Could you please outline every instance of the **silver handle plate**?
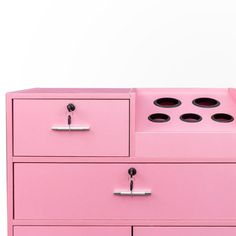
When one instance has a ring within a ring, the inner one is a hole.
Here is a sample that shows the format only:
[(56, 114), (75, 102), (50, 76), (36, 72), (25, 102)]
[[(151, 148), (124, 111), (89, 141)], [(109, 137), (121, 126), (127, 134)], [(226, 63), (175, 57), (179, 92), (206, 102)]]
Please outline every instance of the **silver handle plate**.
[(58, 131), (88, 131), (90, 130), (90, 126), (53, 126), (52, 125), (51, 130)]
[(112, 193), (115, 195), (122, 196), (147, 196), (151, 195), (151, 190), (144, 190), (136, 191), (120, 190), (116, 190)]

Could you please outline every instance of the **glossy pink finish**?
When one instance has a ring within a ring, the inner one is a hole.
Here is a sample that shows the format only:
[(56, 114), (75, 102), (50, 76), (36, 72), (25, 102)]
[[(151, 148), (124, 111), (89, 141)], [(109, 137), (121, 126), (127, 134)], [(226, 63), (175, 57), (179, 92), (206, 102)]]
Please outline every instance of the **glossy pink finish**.
[(232, 236), (236, 235), (236, 227), (185, 227), (135, 227), (134, 230), (134, 235), (137, 236), (201, 236), (224, 236)]
[(24, 227), (26, 226), (18, 226), (14, 227), (14, 236), (129, 236), (132, 234), (130, 233), (131, 229), (128, 227), (86, 227), (82, 226), (80, 227), (50, 226), (46, 227), (38, 226)]
[(236, 218), (236, 193), (235, 189), (236, 183), (236, 164), (180, 164), (137, 164), (131, 165), (137, 169), (137, 174), (135, 178), (134, 190), (150, 189), (152, 192), (152, 196), (133, 197), (117, 196), (113, 195), (113, 191), (118, 189), (129, 190), (129, 183), (127, 171), (131, 166), (126, 164), (45, 164), (16, 163), (14, 169), (14, 174), (15, 218), (20, 219), (138, 219), (159, 219), (163, 220), (174, 219), (184, 219), (188, 220), (201, 219), (209, 220), (224, 219), (232, 220)]
[[(129, 156), (129, 100), (74, 100), (14, 100), (14, 155), (17, 156)], [(55, 131), (51, 130), (51, 126), (67, 126), (67, 118), (69, 113), (66, 108), (68, 103), (73, 103), (77, 109), (72, 113), (72, 126), (90, 126), (90, 131)]]

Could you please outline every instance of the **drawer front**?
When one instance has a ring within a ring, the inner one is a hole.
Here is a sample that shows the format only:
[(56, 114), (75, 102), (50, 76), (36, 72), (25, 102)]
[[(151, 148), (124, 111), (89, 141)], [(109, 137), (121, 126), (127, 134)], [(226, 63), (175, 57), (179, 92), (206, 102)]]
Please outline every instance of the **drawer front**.
[[(129, 100), (14, 100), (13, 112), (14, 116), (14, 155), (17, 156), (129, 156)], [(67, 105), (71, 103), (75, 105), (75, 110), (70, 113), (67, 109)], [(71, 124), (69, 129), (68, 122), (68, 115), (71, 115)], [(57, 130), (63, 127), (68, 130)], [(80, 130), (71, 130), (75, 128)]]
[(79, 227), (57, 226), (17, 226), (15, 227), (14, 228), (14, 236), (112, 236), (131, 236), (131, 229), (128, 227), (87, 227), (83, 226)]
[[(16, 163), (14, 166), (14, 218), (17, 219), (152, 219), (181, 220), (185, 219), (190, 220), (229, 220), (236, 219), (236, 164), (133, 164), (87, 164), (79, 163), (75, 164), (69, 163)], [(151, 195), (139, 196), (132, 196), (114, 195), (113, 192), (117, 192), (128, 191), (130, 186), (128, 174), (129, 167), (135, 167), (137, 171), (134, 182), (134, 192), (145, 192), (152, 191)]]
[(232, 236), (236, 235), (236, 227), (134, 227), (134, 236), (185, 236), (200, 236), (198, 235), (205, 236), (224, 236), (222, 235), (228, 236)]

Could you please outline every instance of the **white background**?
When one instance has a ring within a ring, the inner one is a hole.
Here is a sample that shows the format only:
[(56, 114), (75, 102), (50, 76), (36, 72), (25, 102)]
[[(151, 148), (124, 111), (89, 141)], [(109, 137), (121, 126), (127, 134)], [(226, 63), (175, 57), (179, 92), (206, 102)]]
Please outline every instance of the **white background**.
[(141, 1), (137, 0), (35, 0), (0, 0), (0, 107), (1, 112), (0, 135), (1, 140), (0, 145), (0, 236), (6, 236), (6, 207), (5, 130), (5, 92), (20, 89), (34, 87), (236, 87), (236, 2), (224, 0), (145, 0)]

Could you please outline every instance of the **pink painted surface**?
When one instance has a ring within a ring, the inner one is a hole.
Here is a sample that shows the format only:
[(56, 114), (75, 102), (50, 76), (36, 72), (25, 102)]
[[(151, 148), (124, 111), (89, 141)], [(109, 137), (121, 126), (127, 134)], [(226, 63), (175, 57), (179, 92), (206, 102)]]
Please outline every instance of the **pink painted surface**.
[(130, 227), (91, 227), (83, 227), (85, 226), (78, 227), (70, 226), (72, 227), (64, 226), (46, 226), (48, 227), (40, 226), (18, 226), (14, 227), (14, 236), (131, 236)]
[[(129, 156), (129, 100), (14, 100), (14, 155), (18, 156)], [(72, 116), (72, 126), (89, 126), (92, 128), (88, 131), (54, 131), (50, 128), (55, 125), (60, 126), (66, 126), (68, 113), (66, 107), (68, 103), (72, 103), (77, 107)]]
[(216, 133), (212, 132), (200, 133), (197, 132), (193, 133), (165, 133), (167, 132), (159, 133), (151, 133), (136, 133), (135, 153), (135, 157), (140, 158), (158, 158), (163, 160), (161, 161), (176, 161), (181, 160), (186, 162), (195, 160), (196, 162), (203, 161), (203, 162), (210, 161), (216, 161), (220, 159), (223, 162), (228, 159), (235, 160), (236, 156), (236, 151), (235, 147), (236, 143), (236, 133), (232, 132), (224, 133)]
[(8, 96), (6, 96), (6, 123), (7, 129), (6, 138), (7, 146), (6, 150), (7, 158), (7, 204), (7, 212), (8, 230), (8, 236), (13, 236), (12, 228), (13, 222), (13, 168), (12, 149), (12, 101), (10, 97)]
[(29, 89), (7, 93), (8, 98), (9, 97), (16, 98), (22, 98), (29, 99), (36, 98), (34, 99), (42, 98), (47, 99), (45, 98), (56, 99), (128, 99), (134, 94), (132, 90), (133, 89), (125, 88), (120, 88), (122, 89), (116, 88), (32, 88), (34, 89)]
[(230, 236), (235, 236), (236, 234), (236, 227), (185, 227), (134, 227), (134, 236), (201, 236)]
[[(206, 236), (236, 235), (236, 148), (236, 121), (224, 124), (214, 122), (210, 119), (211, 115), (217, 112), (229, 113), (236, 118), (236, 89), (79, 89), (75, 88), (65, 89), (43, 89), (39, 88), (7, 93), (7, 116), (8, 224), (8, 236), (47, 236), (84, 235), (88, 236), (113, 235), (131, 235), (130, 226), (173, 226), (171, 227), (134, 227), (134, 236), (173, 236), (177, 235), (190, 236)], [(67, 114), (65, 107), (70, 102), (75, 102), (78, 109), (73, 114), (72, 123), (82, 125), (90, 123), (92, 132), (88, 133), (58, 133), (50, 129), (52, 125), (65, 125)], [(113, 190), (126, 190), (130, 187), (127, 171), (129, 167), (135, 167), (138, 171), (135, 181), (135, 190), (152, 189), (152, 195), (147, 197), (122, 197), (113, 195)], [(200, 108), (192, 105), (192, 100), (202, 96), (215, 98), (222, 103), (219, 107), (208, 109)], [(161, 108), (154, 105), (152, 101), (161, 97), (175, 97), (181, 100), (182, 106), (175, 108)], [(202, 116), (202, 122), (193, 124), (185, 123), (179, 120), (179, 115), (187, 112), (193, 112)], [(171, 116), (170, 122), (158, 124), (148, 121), (147, 117), (154, 112), (162, 112)]]
[(76, 93), (89, 94), (104, 94), (102, 95), (111, 94), (115, 95), (118, 94), (124, 94), (129, 93), (131, 89), (129, 88), (33, 88), (31, 89), (27, 89), (19, 91), (14, 92), (17, 93), (21, 93), (19, 94), (26, 93), (38, 93), (36, 94), (45, 93), (57, 93), (61, 94), (68, 93), (72, 94), (72, 95)]
[[(236, 119), (232, 122), (228, 123), (220, 123), (212, 120), (211, 116), (216, 113), (227, 113), (236, 118), (236, 103), (233, 90), (221, 89), (136, 89), (136, 111), (135, 156), (141, 158), (156, 157), (171, 160), (182, 158), (186, 161), (203, 157), (208, 161), (221, 158), (234, 158), (236, 155), (235, 142), (236, 144)], [(191, 101), (200, 97), (209, 97), (218, 100), (221, 104), (217, 107), (211, 108), (204, 108), (193, 105)], [(172, 108), (165, 108), (154, 105), (155, 100), (163, 97), (172, 97), (180, 100), (182, 105)], [(156, 123), (148, 120), (148, 116), (154, 113), (164, 113), (170, 116), (170, 121), (163, 123)], [(183, 122), (179, 117), (185, 113), (196, 113), (202, 117), (202, 121), (195, 123), (191, 123)]]
[[(190, 133), (199, 132), (219, 132), (236, 131), (236, 121), (229, 123), (219, 123), (212, 120), (211, 117), (212, 114), (221, 112), (230, 114), (236, 117), (236, 102), (234, 98), (231, 93), (229, 93), (227, 89), (136, 89), (136, 132), (155, 132), (159, 133), (164, 132), (172, 133), (177, 132), (192, 132)], [(204, 108), (193, 105), (192, 102), (195, 98), (206, 97), (213, 98), (219, 101), (220, 105), (216, 107), (210, 108)], [(155, 100), (163, 97), (168, 97), (175, 98), (181, 101), (181, 105), (177, 107), (169, 108), (165, 108), (154, 105)], [(147, 119), (149, 115), (157, 112), (164, 113), (168, 114), (172, 119), (168, 122), (164, 123), (157, 123), (151, 122)], [(197, 123), (190, 123), (184, 122), (178, 118), (185, 113), (196, 113), (202, 116), (202, 121)]]
[(29, 163), (16, 163), (14, 169), (14, 179), (15, 219), (62, 219), (67, 220), (72, 219), (109, 219), (107, 220), (116, 219), (141, 219), (150, 220), (154, 219), (165, 220), (236, 220), (236, 164), (136, 164), (132, 165), (137, 169), (137, 174), (135, 180), (134, 190), (152, 190), (152, 196), (135, 197), (119, 196), (112, 195), (114, 190), (129, 190), (129, 181), (127, 171), (131, 166), (130, 164), (72, 164)]

